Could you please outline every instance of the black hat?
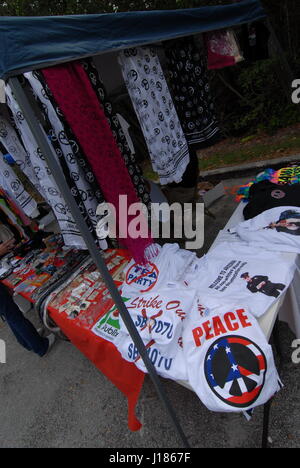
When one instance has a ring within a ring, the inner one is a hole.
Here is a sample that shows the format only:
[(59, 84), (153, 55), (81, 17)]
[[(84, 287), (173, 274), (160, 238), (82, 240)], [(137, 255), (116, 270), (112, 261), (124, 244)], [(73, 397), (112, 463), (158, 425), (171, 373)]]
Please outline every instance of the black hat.
[(249, 276), (249, 274), (247, 271), (245, 274), (244, 272), (241, 276), (241, 278), (247, 278), (245, 277)]

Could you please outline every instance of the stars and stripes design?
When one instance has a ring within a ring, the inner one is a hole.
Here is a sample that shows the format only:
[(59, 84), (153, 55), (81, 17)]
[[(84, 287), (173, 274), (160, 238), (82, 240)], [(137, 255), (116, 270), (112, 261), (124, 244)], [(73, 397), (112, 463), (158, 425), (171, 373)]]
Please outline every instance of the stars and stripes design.
[(206, 355), (204, 366), (205, 375), (209, 386), (216, 396), (228, 405), (243, 408), (251, 406), (261, 393), (264, 385), (267, 368), (266, 358), (261, 349), (255, 343), (244, 337), (232, 335), (225, 338), (221, 338), (214, 342), (209, 349)]

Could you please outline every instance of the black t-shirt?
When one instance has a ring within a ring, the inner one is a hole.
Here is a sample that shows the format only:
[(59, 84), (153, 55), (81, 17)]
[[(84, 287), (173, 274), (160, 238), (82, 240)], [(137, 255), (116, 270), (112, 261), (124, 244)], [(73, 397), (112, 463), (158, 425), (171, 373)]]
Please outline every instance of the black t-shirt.
[(266, 180), (252, 185), (249, 192), (249, 202), (244, 209), (243, 213), (246, 220), (253, 218), (265, 211), (280, 206), (291, 206), (300, 207), (300, 184), (287, 185), (289, 184), (281, 185), (275, 184), (267, 180)]

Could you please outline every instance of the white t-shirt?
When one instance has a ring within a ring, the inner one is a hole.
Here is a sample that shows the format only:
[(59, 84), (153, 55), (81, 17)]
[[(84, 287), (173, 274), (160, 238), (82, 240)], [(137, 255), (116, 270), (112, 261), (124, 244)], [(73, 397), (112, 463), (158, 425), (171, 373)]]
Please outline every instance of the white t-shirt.
[[(144, 341), (150, 360), (154, 366), (158, 374), (163, 377), (175, 380), (181, 380), (186, 381), (188, 380), (187, 371), (185, 360), (182, 347), (182, 339), (181, 336), (177, 343), (175, 356), (171, 358), (164, 355), (155, 343)], [(148, 372), (142, 358), (140, 356), (137, 349), (130, 336), (124, 334), (119, 336), (117, 343), (115, 343), (119, 351), (124, 359), (130, 362), (134, 362), (137, 367), (142, 371), (146, 373)]]
[(234, 228), (229, 231), (235, 233), (239, 236), (241, 240), (245, 241), (256, 248), (261, 248), (272, 251), (300, 253), (300, 208), (288, 206), (283, 206), (270, 209), (251, 219), (240, 223)]
[(192, 252), (182, 249), (180, 249), (178, 244), (166, 244), (162, 247), (160, 247), (159, 253), (154, 260), (146, 265), (140, 265), (132, 261), (124, 271), (125, 279), (122, 288), (123, 297), (132, 297), (132, 295), (137, 294), (157, 291), (164, 287), (167, 287), (169, 282), (174, 282), (179, 281), (184, 275), (186, 270), (189, 266), (196, 258), (196, 254)]
[[(141, 337), (147, 343), (154, 341), (156, 347), (165, 357), (174, 358), (178, 351), (178, 341), (182, 335), (183, 329), (183, 322), (192, 309), (196, 294), (195, 290), (176, 284), (174, 284), (168, 288), (163, 288), (156, 292), (136, 295), (132, 295), (126, 303), (126, 306)], [(123, 333), (128, 334), (127, 329), (120, 316), (120, 326)]]
[(229, 412), (243, 412), (265, 403), (280, 389), (281, 385), (275, 366), (271, 347), (268, 343), (256, 320), (246, 308), (238, 306), (210, 308), (199, 303), (185, 322), (183, 338), (183, 348), (187, 369), (189, 382), (193, 389), (207, 408), (212, 411)]
[(225, 302), (236, 303), (248, 306), (252, 314), (256, 317), (262, 316), (275, 301), (286, 289), (292, 281), (295, 270), (294, 260), (287, 259), (280, 253), (264, 251), (242, 242), (232, 244), (228, 242), (223, 242), (219, 244), (204, 257), (195, 262), (189, 269), (185, 278), (190, 287), (197, 290), (198, 294), (205, 299), (210, 297), (216, 307)]

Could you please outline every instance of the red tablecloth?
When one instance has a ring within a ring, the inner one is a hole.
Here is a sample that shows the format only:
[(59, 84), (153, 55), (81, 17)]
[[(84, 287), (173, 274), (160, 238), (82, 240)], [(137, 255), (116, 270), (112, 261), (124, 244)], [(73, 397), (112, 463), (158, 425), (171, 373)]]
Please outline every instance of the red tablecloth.
[[(144, 380), (145, 374), (138, 369), (135, 365), (124, 360), (113, 343), (104, 339), (93, 331), (94, 325), (115, 305), (101, 279), (95, 278), (94, 282), (83, 273), (79, 274), (65, 289), (55, 296), (55, 292), (48, 308), (49, 315), (71, 342), (128, 398), (128, 427), (134, 432), (142, 427), (135, 414), (135, 409)], [(124, 250), (116, 250), (107, 252), (106, 262), (117, 286), (121, 285), (120, 273), (131, 258), (128, 252)], [(84, 284), (90, 284), (92, 294), (83, 300), (80, 294), (84, 292)], [(32, 271), (25, 281), (29, 284), (38, 282), (38, 275), (32, 275)], [(33, 303), (32, 293), (25, 290), (19, 292), (19, 294)], [(3, 284), (13, 289), (13, 274), (6, 280), (2, 280)], [(97, 272), (95, 266), (91, 266), (87, 271), (91, 273)], [(70, 294), (77, 288), (78, 293)], [(84, 310), (78, 310), (84, 304)], [(114, 314), (118, 315), (117, 310)]]

